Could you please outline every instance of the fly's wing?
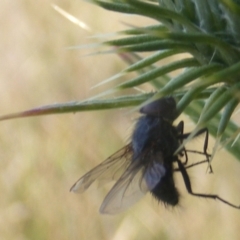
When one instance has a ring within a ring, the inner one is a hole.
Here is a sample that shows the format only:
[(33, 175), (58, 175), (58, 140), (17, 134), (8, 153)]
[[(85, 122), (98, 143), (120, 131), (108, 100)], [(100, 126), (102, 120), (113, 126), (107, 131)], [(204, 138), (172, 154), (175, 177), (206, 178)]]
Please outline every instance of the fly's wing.
[[(127, 209), (141, 199), (146, 193), (154, 188), (161, 180), (161, 179), (165, 174), (165, 169), (162, 163), (162, 154), (157, 154), (149, 153), (139, 157), (143, 159), (135, 159), (128, 168), (123, 174), (110, 191), (105, 198), (100, 208), (100, 212), (104, 214), (116, 214), (123, 211)], [(148, 164), (141, 164), (143, 161), (146, 157)]]
[(131, 143), (124, 147), (108, 158), (103, 162), (94, 168), (83, 176), (71, 187), (70, 191), (76, 192), (77, 193), (81, 193), (88, 189), (91, 184), (96, 180), (103, 180), (107, 179), (114, 180), (118, 179), (131, 163), (133, 152)]
[[(149, 190), (143, 177), (143, 170), (142, 166), (139, 165), (138, 162), (134, 162), (137, 164), (132, 164), (123, 174), (110, 191), (105, 198), (100, 208), (100, 212), (104, 214), (116, 214), (125, 210), (142, 198)], [(138, 166), (133, 166), (136, 165)]]

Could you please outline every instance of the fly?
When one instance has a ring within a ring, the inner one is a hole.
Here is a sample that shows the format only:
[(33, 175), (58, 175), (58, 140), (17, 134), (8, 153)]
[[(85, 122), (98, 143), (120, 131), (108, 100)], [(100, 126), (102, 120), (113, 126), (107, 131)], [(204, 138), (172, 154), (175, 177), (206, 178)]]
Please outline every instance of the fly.
[[(201, 163), (208, 162), (211, 155), (207, 154), (208, 136), (208, 131), (206, 128), (199, 131), (195, 136), (206, 132), (205, 145), (204, 143), (203, 152), (195, 151), (188, 151), (202, 154), (206, 156), (206, 160), (191, 165), (187, 165), (188, 160), (187, 151), (184, 147), (177, 155), (173, 155), (186, 138), (191, 134), (183, 132), (183, 122), (180, 122), (177, 126), (173, 126), (173, 122), (177, 115), (176, 103), (173, 97), (166, 97), (148, 104), (139, 110), (143, 115), (138, 120), (132, 135), (131, 142), (84, 175), (74, 184), (70, 190), (77, 193), (83, 193), (96, 180), (114, 180), (116, 182), (105, 198), (100, 208), (100, 212), (104, 214), (116, 214), (127, 209), (138, 201), (149, 191), (157, 200), (169, 205), (176, 206), (179, 201), (179, 193), (175, 186), (173, 175), (174, 171), (180, 171), (182, 175), (188, 193), (194, 196), (216, 199), (235, 208), (240, 208), (240, 207), (232, 204), (217, 195), (196, 193), (192, 191), (191, 183), (186, 169)], [(183, 162), (178, 159), (185, 155), (185, 161)], [(178, 167), (174, 169), (174, 162)], [(210, 171), (212, 171), (210, 164)]]

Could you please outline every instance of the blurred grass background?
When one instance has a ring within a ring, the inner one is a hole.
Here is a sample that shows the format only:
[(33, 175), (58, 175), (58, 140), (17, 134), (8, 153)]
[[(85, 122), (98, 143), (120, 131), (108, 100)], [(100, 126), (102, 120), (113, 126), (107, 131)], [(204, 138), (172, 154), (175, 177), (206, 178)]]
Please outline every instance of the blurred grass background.
[[(81, 195), (76, 195), (69, 192), (70, 187), (82, 175), (123, 146), (127, 140), (136, 115), (128, 114), (128, 109), (47, 116), (1, 122), (0, 129), (0, 185), (1, 189), (0, 208), (0, 240), (56, 239), (60, 240), (73, 239), (107, 239), (111, 240), (152, 239), (233, 239), (240, 239), (240, 212), (216, 201), (194, 198), (187, 194), (181, 177), (176, 174), (176, 184), (180, 190), (181, 198), (181, 206), (171, 209), (159, 204), (148, 195), (139, 203), (126, 212), (115, 216), (105, 216), (98, 213), (99, 206), (110, 187), (94, 188)], [(52, 9), (49, 1), (0, 1), (0, 26), (2, 34), (0, 40), (0, 83), (1, 115), (28, 109), (41, 105), (85, 99), (101, 91), (97, 89), (89, 90), (92, 86), (120, 71), (125, 65), (114, 55), (82, 57), (92, 49), (69, 50), (68, 47), (97, 41), (87, 38), (93, 34), (112, 32), (126, 28), (120, 21), (138, 24), (145, 24), (146, 20), (105, 11), (91, 4), (81, 1), (60, 0), (53, 2), (91, 27), (92, 33), (87, 32), (65, 19)], [(223, 150), (215, 156), (213, 164), (214, 175), (206, 174), (206, 166), (197, 167), (189, 171), (195, 192), (216, 193), (234, 203), (240, 203), (239, 163)], [(200, 149), (204, 138), (198, 138), (189, 148)], [(195, 155), (190, 155), (193, 162), (202, 159)], [(189, 130), (193, 128), (190, 121), (185, 119)]]

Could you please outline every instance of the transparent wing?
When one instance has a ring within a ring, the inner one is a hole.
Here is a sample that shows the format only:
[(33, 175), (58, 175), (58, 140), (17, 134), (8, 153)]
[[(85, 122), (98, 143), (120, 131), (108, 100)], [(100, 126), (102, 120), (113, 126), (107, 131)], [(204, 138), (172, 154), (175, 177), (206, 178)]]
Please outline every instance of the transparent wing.
[(156, 159), (156, 157), (160, 158), (163, 156), (160, 154), (148, 154), (142, 157), (147, 158), (148, 162), (148, 165), (140, 164), (143, 159), (136, 159), (128, 168), (112, 188), (105, 198), (100, 208), (100, 212), (104, 214), (116, 214), (123, 211), (127, 209), (141, 199), (147, 192), (151, 190), (160, 182), (166, 171), (164, 167), (161, 163), (162, 159)]
[(128, 168), (106, 196), (100, 208), (100, 212), (106, 214), (116, 214), (120, 212), (125, 210), (142, 198), (149, 190), (146, 183), (144, 178), (143, 177), (143, 172), (142, 165), (141, 167), (140, 165), (136, 167), (132, 166)]
[(76, 192), (77, 193), (81, 193), (88, 189), (91, 184), (96, 180), (115, 180), (119, 178), (128, 167), (131, 163), (133, 152), (131, 144), (128, 144), (108, 158), (103, 162), (94, 168), (83, 176), (71, 187), (70, 191)]

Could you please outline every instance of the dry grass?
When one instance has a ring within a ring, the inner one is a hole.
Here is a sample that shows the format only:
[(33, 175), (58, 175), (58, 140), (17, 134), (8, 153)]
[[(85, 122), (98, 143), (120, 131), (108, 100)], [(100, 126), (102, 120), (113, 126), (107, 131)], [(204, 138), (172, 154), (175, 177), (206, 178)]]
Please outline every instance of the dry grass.
[[(239, 239), (240, 212), (218, 202), (190, 197), (184, 188), (182, 180), (177, 176), (176, 181), (182, 196), (181, 206), (175, 209), (166, 209), (148, 196), (126, 213), (115, 216), (103, 216), (98, 214), (98, 209), (108, 188), (92, 189), (82, 195), (75, 195), (69, 192), (71, 185), (83, 174), (122, 146), (128, 134), (126, 126), (131, 126), (132, 120), (125, 110), (58, 115), (1, 122), (0, 133), (1, 148), (0, 157), (0, 184), (1, 188), (0, 209), (0, 240), (55, 239), (61, 240), (92, 239), (126, 240), (167, 239), (177, 240), (200, 239)], [(50, 1), (0, 1), (1, 48), (0, 63), (0, 82), (1, 114), (19, 111), (45, 104), (83, 99), (97, 92), (88, 90), (95, 84), (119, 71), (124, 65), (114, 56), (95, 56), (86, 58), (80, 57), (90, 50), (67, 50), (66, 47), (92, 42), (87, 38), (90, 34), (58, 15), (50, 6)], [(240, 202), (240, 169), (238, 163), (222, 150), (214, 160), (215, 175), (206, 175), (206, 166), (197, 167), (190, 172), (195, 188), (200, 191), (217, 193), (236, 203)], [(136, 19), (104, 11), (93, 5), (80, 1), (63, 1), (56, 1), (59, 6), (85, 22), (93, 29), (93, 33), (112, 32), (125, 27), (120, 24), (120, 20), (133, 23)], [(194, 141), (201, 145), (201, 138)]]

